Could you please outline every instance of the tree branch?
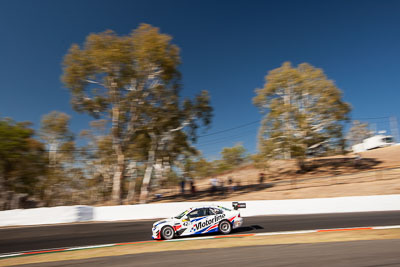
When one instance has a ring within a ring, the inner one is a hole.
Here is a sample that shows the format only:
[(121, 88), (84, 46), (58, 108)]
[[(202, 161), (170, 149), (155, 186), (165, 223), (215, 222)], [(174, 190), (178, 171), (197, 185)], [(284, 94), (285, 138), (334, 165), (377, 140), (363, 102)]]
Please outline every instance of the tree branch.
[(92, 84), (97, 84), (102, 86), (106, 88), (108, 88), (104, 85), (106, 84), (100, 83), (100, 82), (87, 79), (83, 80), (85, 81)]

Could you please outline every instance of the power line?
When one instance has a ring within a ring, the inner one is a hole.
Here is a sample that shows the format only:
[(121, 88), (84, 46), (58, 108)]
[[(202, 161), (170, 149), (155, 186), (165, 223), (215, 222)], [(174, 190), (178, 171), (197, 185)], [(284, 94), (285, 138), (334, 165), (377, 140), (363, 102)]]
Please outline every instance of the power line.
[[(197, 136), (200, 137), (205, 137), (214, 135), (230, 131), (237, 129), (246, 127), (250, 125), (251, 125), (262, 122), (261, 121), (260, 119), (255, 121), (250, 122), (240, 125), (230, 128), (219, 131), (213, 133), (202, 135)], [(354, 118), (351, 119), (355, 120), (374, 120), (387, 119), (391, 118), (388, 116), (384, 116), (386, 117), (378, 117)]]
[(255, 121), (244, 124), (238, 126), (223, 130), (208, 134), (202, 135), (197, 136), (200, 138), (200, 137), (204, 137), (218, 134), (230, 131), (241, 128), (247, 127), (247, 126), (255, 124), (260, 122), (262, 120), (259, 120)]
[(222, 137), (216, 139), (205, 141), (207, 142), (196, 144), (197, 147), (201, 147), (214, 144), (225, 142), (228, 140), (226, 139), (233, 139), (235, 138), (249, 136), (250, 134), (254, 135), (257, 134), (253, 131), (255, 130), (249, 130), (238, 134)]
[(378, 117), (362, 118), (353, 118), (353, 120), (375, 120), (388, 119), (391, 117), (387, 116), (385, 117)]
[[(258, 120), (250, 122), (240, 125), (230, 128), (219, 131), (212, 133), (203, 135), (199, 135), (198, 138), (203, 137), (211, 136), (214, 135), (230, 131), (242, 128), (261, 122), (261, 120)], [(68, 151), (82, 152), (97, 151), (101, 149), (95, 148), (88, 148), (90, 149), (86, 149), (66, 150), (44, 150), (47, 152), (70, 152)], [(200, 145), (208, 144), (209, 142), (216, 141), (217, 139), (214, 140), (209, 140), (202, 144)], [(227, 137), (223, 137), (226, 138), (230, 138), (229, 136)], [(218, 138), (219, 141), (220, 138)], [(201, 144), (196, 144), (199, 145)]]
[[(238, 129), (247, 127), (248, 126), (256, 124), (261, 122), (261, 118), (257, 120), (253, 121), (233, 127), (215, 132), (198, 136), (198, 138), (206, 137), (224, 133)], [(390, 117), (389, 116), (385, 116), (383, 117), (373, 117), (357, 118), (353, 118), (353, 120), (375, 120), (390, 119)], [(222, 143), (217, 141), (222, 140), (222, 138), (217, 138), (219, 139), (209, 140), (204, 143), (200, 143), (195, 146), (203, 146), (213, 144)], [(88, 152), (92, 151), (92, 152), (100, 150), (97, 148), (90, 148), (92, 149), (87, 149), (75, 150), (75, 152)], [(223, 139), (228, 138), (233, 138), (237, 137), (246, 136), (248, 135), (234, 135), (236, 136), (231, 136), (223, 137)], [(55, 150), (58, 152), (67, 152), (72, 150)], [(51, 150), (50, 150), (46, 150), (44, 151), (51, 152)]]

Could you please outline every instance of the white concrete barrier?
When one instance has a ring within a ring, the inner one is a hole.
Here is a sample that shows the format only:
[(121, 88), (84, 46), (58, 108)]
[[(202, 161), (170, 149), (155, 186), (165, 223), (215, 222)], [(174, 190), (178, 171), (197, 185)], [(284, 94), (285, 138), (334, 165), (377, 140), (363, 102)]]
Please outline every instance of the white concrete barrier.
[[(164, 218), (178, 215), (180, 213), (191, 207), (198, 206), (211, 203), (211, 202), (176, 202), (172, 203), (143, 204), (135, 205), (113, 206), (99, 207), (95, 207), (93, 213), (93, 221), (105, 221), (124, 220), (147, 219), (160, 218)], [(232, 202), (212, 202), (218, 204), (224, 203), (224, 206), (230, 207)]]
[(332, 213), (360, 212), (377, 211), (389, 211), (400, 210), (400, 195), (381, 195), (377, 196), (363, 196), (347, 197), (327, 198), (305, 199), (274, 200), (262, 201), (247, 201), (247, 208), (242, 213), (243, 216), (271, 215), (296, 214), (309, 214)]
[(93, 208), (89, 206), (61, 206), (59, 207), (27, 209), (18, 209), (14, 210), (0, 211), (0, 226), (25, 225), (55, 224), (60, 223), (67, 223), (83, 221), (89, 221), (93, 219)]
[[(264, 215), (301, 214), (335, 213), (350, 212), (385, 211), (400, 210), (400, 195), (381, 195), (377, 196), (363, 196), (349, 197), (327, 198), (305, 199), (273, 200), (249, 201), (239, 201), (247, 204), (246, 209), (241, 209), (241, 215), (244, 217)], [(220, 205), (228, 208), (232, 207), (232, 202), (223, 201), (221, 202), (191, 202), (169, 203), (152, 204), (117, 206), (99, 207), (95, 207), (93, 221), (100, 221), (127, 220), (144, 219), (165, 218), (177, 215), (186, 209), (191, 207), (205, 205)]]
[[(184, 202), (130, 205), (97, 207), (83, 206), (60, 207), (19, 210), (0, 211), (0, 226), (50, 224), (75, 222), (84, 221), (108, 221), (131, 220), (165, 218), (177, 215), (188, 208), (196, 206), (207, 205), (220, 205), (228, 208), (232, 207), (232, 202), (223, 201), (221, 202)], [(333, 213), (354, 212), (381, 211), (389, 211), (400, 210), (400, 195), (379, 195), (377, 196), (366, 196), (308, 199), (272, 200), (250, 201), (239, 201), (247, 203), (247, 209), (241, 209), (241, 215), (244, 217), (264, 215), (303, 214)]]

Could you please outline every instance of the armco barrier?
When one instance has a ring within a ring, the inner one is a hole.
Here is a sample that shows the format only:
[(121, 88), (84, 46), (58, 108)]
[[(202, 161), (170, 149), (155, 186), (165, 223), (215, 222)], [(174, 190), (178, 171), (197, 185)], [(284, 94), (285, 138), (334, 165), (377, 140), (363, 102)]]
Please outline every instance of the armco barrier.
[[(84, 221), (109, 221), (150, 219), (163, 218), (177, 215), (189, 207), (205, 205), (219, 205), (227, 207), (231, 207), (232, 202), (222, 201), (224, 202), (190, 202), (166, 203), (113, 206), (98, 207), (82, 206), (61, 207), (3, 211), (0, 212), (0, 226), (50, 224), (75, 222)], [(355, 212), (380, 211), (387, 211), (400, 210), (400, 195), (381, 195), (377, 196), (366, 196), (308, 199), (272, 200), (250, 201), (239, 201), (246, 202), (247, 208), (241, 210), (241, 215), (245, 217), (263, 215), (304, 214)]]

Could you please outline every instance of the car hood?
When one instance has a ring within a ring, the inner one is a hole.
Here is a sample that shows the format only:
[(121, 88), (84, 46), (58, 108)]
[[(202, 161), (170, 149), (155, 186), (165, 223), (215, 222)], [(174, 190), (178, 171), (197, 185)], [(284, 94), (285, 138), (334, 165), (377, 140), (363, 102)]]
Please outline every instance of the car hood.
[(165, 219), (164, 219), (157, 221), (153, 224), (153, 227), (156, 227), (163, 224), (172, 224), (176, 222), (176, 219), (172, 218), (167, 218)]

